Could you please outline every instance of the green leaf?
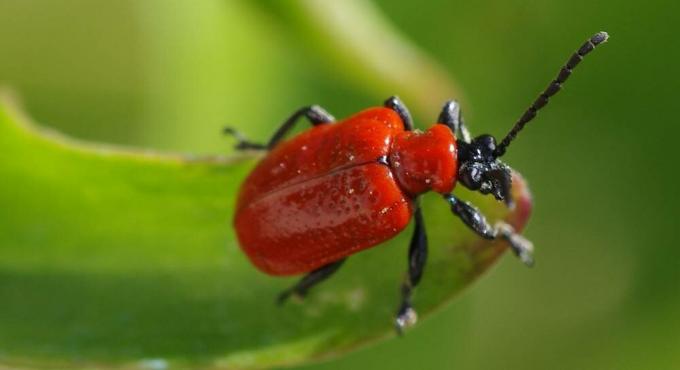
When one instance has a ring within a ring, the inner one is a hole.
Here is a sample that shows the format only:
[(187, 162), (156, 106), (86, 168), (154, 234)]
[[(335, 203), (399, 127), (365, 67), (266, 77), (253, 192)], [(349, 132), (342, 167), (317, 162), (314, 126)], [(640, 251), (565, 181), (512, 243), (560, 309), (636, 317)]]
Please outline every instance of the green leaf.
[[(314, 290), (305, 302), (278, 307), (273, 303), (277, 293), (295, 280), (268, 277), (252, 267), (238, 248), (231, 223), (237, 188), (255, 161), (251, 156), (202, 158), (128, 150), (78, 141), (33, 125), (5, 95), (0, 104), (0, 325), (0, 362), (23, 366), (63, 366), (97, 368), (124, 366), (133, 368), (179, 366), (258, 368), (297, 363), (335, 356), (382, 338), (394, 336), (392, 322), (404, 270), (410, 231), (352, 258), (336, 276)], [(454, 217), (439, 196), (427, 195), (423, 200), (431, 247), (430, 261), (414, 301), (421, 317), (431, 313), (487, 269), (505, 250), (505, 244), (481, 242)], [(519, 227), (524, 225), (530, 209), (529, 193), (519, 177), (514, 187), (518, 205), (512, 214), (494, 200), (465, 192), (460, 195), (476, 203), (492, 219), (506, 218)]]

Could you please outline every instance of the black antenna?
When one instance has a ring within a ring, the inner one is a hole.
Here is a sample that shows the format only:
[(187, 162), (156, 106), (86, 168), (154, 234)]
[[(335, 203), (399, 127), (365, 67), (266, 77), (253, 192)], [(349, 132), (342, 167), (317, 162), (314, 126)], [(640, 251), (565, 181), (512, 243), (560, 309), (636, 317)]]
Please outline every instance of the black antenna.
[(556, 77), (523, 114), (510, 131), (496, 148), (494, 152), (496, 157), (501, 157), (505, 152), (508, 145), (514, 140), (516, 136), (524, 127), (529, 122), (534, 119), (538, 111), (546, 105), (551, 97), (560, 91), (562, 84), (568, 79), (571, 74), (573, 69), (580, 63), (584, 56), (591, 52), (598, 45), (607, 41), (609, 35), (605, 32), (599, 32), (594, 35), (581, 46), (570, 58), (566, 64), (562, 68)]

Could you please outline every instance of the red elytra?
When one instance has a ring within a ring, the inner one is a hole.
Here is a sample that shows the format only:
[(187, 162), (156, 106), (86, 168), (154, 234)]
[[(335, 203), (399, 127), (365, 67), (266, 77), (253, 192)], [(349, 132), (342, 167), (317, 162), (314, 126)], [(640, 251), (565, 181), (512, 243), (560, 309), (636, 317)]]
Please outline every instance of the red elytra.
[(449, 193), (455, 185), (457, 164), (456, 138), (448, 127), (439, 123), (424, 132), (404, 131), (404, 123), (395, 111), (382, 107), (368, 109), (338, 123), (314, 126), (290, 140), (280, 143), (261, 161), (244, 182), (239, 195), (236, 209), (235, 226), (241, 246), (254, 265), (266, 273), (274, 275), (290, 275), (308, 272), (389, 239), (403, 230), (411, 220), (414, 200), (417, 195), (432, 190), (442, 193)]

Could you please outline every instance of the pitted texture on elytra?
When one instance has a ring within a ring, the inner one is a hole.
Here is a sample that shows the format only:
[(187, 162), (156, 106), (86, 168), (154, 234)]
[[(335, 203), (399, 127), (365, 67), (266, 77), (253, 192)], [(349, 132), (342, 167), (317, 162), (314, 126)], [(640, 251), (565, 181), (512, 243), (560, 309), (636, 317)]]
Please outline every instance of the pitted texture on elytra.
[(282, 275), (306, 272), (387, 240), (405, 228), (411, 217), (411, 201), (400, 191), (387, 167), (377, 163), (372, 163), (348, 168), (270, 193), (243, 207), (236, 220), (236, 229), (242, 246), (256, 266), (268, 273)]

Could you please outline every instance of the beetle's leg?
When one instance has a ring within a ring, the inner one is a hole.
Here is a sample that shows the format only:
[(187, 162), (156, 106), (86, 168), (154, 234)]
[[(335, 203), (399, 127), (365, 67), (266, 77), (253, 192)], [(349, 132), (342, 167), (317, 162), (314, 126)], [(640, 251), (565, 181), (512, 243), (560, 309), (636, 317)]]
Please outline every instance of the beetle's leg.
[(413, 121), (410, 113), (408, 109), (402, 101), (396, 96), (392, 96), (384, 102), (384, 107), (394, 110), (398, 114), (402, 120), (406, 131), (413, 131), (414, 127)]
[(315, 126), (321, 124), (331, 123), (335, 121), (334, 117), (318, 105), (304, 107), (299, 109), (290, 116), (280, 127), (274, 134), (267, 144), (267, 148), (271, 149), (291, 130), (299, 118), (305, 117), (309, 120), (311, 124)]
[(224, 129), (225, 133), (234, 136), (238, 142), (235, 148), (240, 150), (247, 149), (253, 149), (270, 150), (292, 129), (294, 125), (300, 118), (305, 117), (309, 120), (311, 124), (315, 126), (321, 124), (330, 123), (334, 122), (335, 118), (321, 107), (317, 105), (313, 105), (298, 109), (289, 118), (285, 120), (273, 135), (267, 144), (255, 143), (249, 141), (241, 134), (232, 128), (228, 127)]
[(463, 120), (459, 103), (456, 101), (451, 100), (446, 102), (438, 118), (438, 122), (447, 125), (451, 129), (454, 134), (458, 135), (460, 139), (467, 143), (471, 143), (471, 136)]
[(413, 289), (417, 286), (421, 279), (427, 258), (428, 250), (428, 242), (422, 212), (419, 205), (414, 214), (415, 224), (414, 232), (410, 242), (408, 260), (408, 273), (402, 284), (401, 289), (402, 298), (400, 306), (398, 310), (395, 322), (395, 326), (398, 333), (402, 334), (404, 329), (416, 323), (417, 317), (416, 313), (412, 306), (411, 298)]
[(267, 149), (266, 145), (259, 143), (255, 143), (250, 141), (240, 132), (231, 127), (226, 127), (222, 130), (224, 134), (233, 136), (236, 139), (237, 143), (235, 146), (235, 149), (240, 150), (265, 150)]
[(292, 287), (284, 291), (278, 296), (277, 301), (278, 304), (283, 304), (292, 295), (304, 298), (310, 288), (325, 280), (337, 271), (344, 262), (345, 262), (346, 258), (325, 265), (307, 274)]
[(532, 254), (533, 250), (533, 246), (531, 242), (520, 235), (515, 233), (514, 228), (508, 224), (503, 222), (498, 222), (494, 228), (487, 222), (485, 217), (477, 208), (466, 202), (465, 203), (449, 193), (443, 196), (450, 204), (452, 212), (458, 216), (465, 224), (482, 237), (486, 239), (493, 240), (499, 238), (506, 240), (510, 245), (512, 250), (520, 259), (524, 263), (529, 266), (533, 266), (533, 259)]

